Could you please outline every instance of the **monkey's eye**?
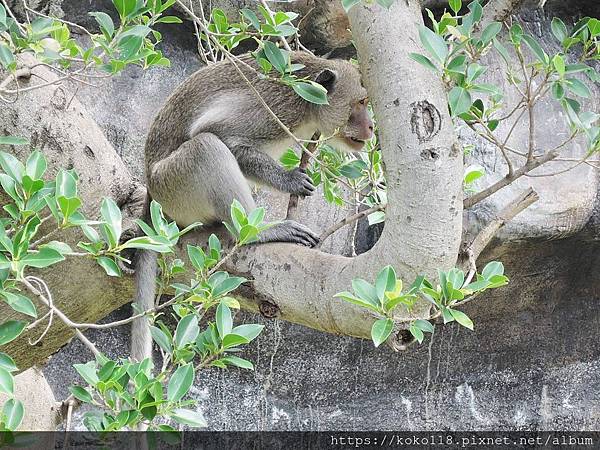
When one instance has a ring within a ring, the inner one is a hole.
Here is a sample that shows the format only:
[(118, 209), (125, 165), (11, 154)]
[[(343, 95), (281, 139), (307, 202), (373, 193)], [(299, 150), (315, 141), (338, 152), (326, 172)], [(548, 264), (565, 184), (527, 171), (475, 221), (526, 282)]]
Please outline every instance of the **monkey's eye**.
[(359, 102), (359, 104), (363, 105), (367, 105), (369, 100), (368, 97), (366, 97), (362, 99)]

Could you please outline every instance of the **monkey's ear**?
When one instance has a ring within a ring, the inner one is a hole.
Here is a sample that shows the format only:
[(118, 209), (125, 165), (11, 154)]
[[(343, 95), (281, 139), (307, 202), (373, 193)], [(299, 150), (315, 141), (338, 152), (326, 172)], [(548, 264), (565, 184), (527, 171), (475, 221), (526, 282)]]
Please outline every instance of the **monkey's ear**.
[(333, 90), (337, 79), (337, 73), (329, 69), (324, 69), (319, 73), (318, 73), (314, 81), (323, 86), (330, 94)]

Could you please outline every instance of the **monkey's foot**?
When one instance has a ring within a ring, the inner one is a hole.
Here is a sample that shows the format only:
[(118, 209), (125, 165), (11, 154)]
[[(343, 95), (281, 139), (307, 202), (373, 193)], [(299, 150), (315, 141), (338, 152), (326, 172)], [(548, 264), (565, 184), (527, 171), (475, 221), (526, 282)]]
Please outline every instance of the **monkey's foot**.
[(318, 236), (308, 227), (302, 224), (292, 220), (285, 220), (262, 232), (259, 236), (259, 243), (276, 242), (286, 242), (298, 244), (310, 247), (316, 246), (319, 242)]

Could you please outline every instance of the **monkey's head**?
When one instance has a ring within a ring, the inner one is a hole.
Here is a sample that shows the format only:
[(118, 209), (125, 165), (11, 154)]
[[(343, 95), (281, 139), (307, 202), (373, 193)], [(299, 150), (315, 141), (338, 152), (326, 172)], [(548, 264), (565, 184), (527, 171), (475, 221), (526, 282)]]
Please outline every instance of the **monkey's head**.
[(368, 102), (367, 91), (362, 85), (359, 71), (351, 63), (344, 61), (330, 61), (331, 67), (322, 69), (316, 76), (315, 81), (327, 89), (329, 105), (319, 105), (316, 113), (319, 130), (324, 137), (331, 136), (338, 129), (338, 133), (330, 142), (338, 149), (351, 152), (362, 149), (366, 141), (373, 137), (373, 123), (368, 112)]

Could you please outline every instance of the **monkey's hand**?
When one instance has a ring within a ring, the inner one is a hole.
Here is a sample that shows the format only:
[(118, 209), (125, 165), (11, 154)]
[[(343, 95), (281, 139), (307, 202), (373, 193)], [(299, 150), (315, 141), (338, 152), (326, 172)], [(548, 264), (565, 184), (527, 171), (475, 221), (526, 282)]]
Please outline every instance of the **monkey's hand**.
[(305, 197), (313, 194), (315, 188), (310, 177), (304, 169), (297, 168), (287, 173), (288, 177), (285, 184), (285, 191), (291, 194)]

